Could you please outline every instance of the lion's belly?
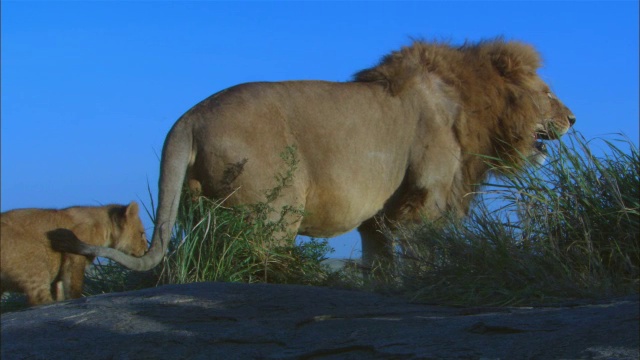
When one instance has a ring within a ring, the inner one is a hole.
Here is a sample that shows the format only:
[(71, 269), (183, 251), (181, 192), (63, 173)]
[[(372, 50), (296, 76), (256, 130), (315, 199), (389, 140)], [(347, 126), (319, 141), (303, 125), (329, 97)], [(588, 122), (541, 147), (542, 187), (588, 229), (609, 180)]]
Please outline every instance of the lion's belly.
[[(341, 189), (337, 186), (325, 187), (315, 186), (310, 189), (305, 204), (305, 216), (299, 228), (299, 234), (315, 237), (333, 237), (347, 232), (357, 227), (364, 221), (371, 218), (381, 210), (393, 191), (392, 187), (366, 186), (352, 186)], [(367, 182), (361, 180), (360, 185)]]
[(323, 214), (311, 213), (303, 219), (298, 230), (298, 234), (312, 237), (323, 238), (329, 238), (337, 236), (347, 232), (359, 226), (362, 222), (369, 217), (363, 216), (358, 216), (358, 214), (346, 214), (346, 216), (335, 216), (339, 214), (345, 215), (345, 211), (339, 211), (335, 213), (325, 213)]

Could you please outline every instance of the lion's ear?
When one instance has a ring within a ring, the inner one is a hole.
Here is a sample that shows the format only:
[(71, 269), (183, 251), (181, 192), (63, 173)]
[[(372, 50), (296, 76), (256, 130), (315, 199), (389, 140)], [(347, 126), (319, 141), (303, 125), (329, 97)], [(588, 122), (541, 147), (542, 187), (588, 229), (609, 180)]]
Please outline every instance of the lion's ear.
[(492, 65), (497, 69), (501, 76), (515, 80), (524, 75), (532, 75), (541, 65), (541, 58), (537, 51), (530, 45), (518, 42), (506, 42), (499, 39), (488, 46), (490, 56)]
[(126, 207), (125, 216), (128, 219), (135, 217), (137, 217), (139, 213), (139, 207), (137, 203), (138, 202), (133, 201)]

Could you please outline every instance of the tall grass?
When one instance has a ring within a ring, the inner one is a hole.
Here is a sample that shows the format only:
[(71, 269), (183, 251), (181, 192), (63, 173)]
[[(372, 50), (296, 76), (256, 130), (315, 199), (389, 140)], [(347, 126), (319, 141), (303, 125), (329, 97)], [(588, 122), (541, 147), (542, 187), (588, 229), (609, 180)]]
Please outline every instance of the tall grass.
[(550, 149), (552, 160), (541, 168), (514, 169), (505, 164), (501, 165), (499, 181), (489, 184), (468, 218), (460, 221), (449, 215), (435, 222), (426, 222), (418, 228), (402, 228), (393, 234), (402, 246), (400, 274), (406, 291), (422, 301), (464, 305), (475, 304), (492, 304), (499, 305), (543, 302), (569, 298), (611, 296), (638, 292), (640, 257), (640, 157), (637, 146), (623, 138), (612, 141), (603, 140), (605, 156), (595, 156), (591, 150), (592, 142), (587, 142), (578, 132), (568, 135), (568, 143), (559, 143)]
[(162, 264), (159, 279), (159, 283), (186, 283), (203, 281), (264, 282), (310, 284), (321, 284), (326, 278), (327, 269), (320, 264), (331, 250), (326, 240), (313, 239), (309, 242), (296, 245), (294, 241), (296, 234), (290, 231), (291, 225), (301, 220), (303, 211), (287, 204), (279, 208), (275, 207), (282, 190), (290, 186), (296, 171), (298, 161), (295, 147), (287, 147), (281, 155), (285, 169), (275, 174), (276, 185), (270, 189), (265, 189), (265, 201), (245, 206), (231, 208), (225, 207), (223, 201), (214, 201), (201, 196), (194, 196), (185, 190), (170, 247), (169, 255)]
[(169, 253), (161, 267), (159, 283), (185, 283), (206, 281), (295, 283), (302, 284), (320, 284), (324, 278), (325, 269), (320, 264), (329, 250), (326, 241), (316, 240), (306, 243), (295, 245), (293, 240), (294, 235), (282, 231), (289, 224), (287, 219), (293, 209), (283, 209), (278, 217), (271, 220), (266, 213), (271, 212), (269, 203), (260, 203), (255, 206), (231, 208), (225, 208), (221, 204), (203, 197), (192, 200), (187, 200), (182, 208), (171, 243)]

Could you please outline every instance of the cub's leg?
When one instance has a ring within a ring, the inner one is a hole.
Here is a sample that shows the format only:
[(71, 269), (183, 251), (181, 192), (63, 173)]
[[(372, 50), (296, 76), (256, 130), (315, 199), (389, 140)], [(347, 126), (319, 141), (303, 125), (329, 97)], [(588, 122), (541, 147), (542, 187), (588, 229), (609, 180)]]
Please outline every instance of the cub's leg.
[(63, 283), (65, 298), (70, 299), (80, 298), (82, 295), (84, 281), (85, 271), (88, 261), (86, 257), (80, 255), (76, 255), (65, 253), (63, 259), (63, 263), (61, 269), (61, 278)]
[(11, 267), (9, 274), (12, 283), (15, 284), (15, 289), (25, 293), (29, 305), (38, 305), (50, 303), (54, 301), (52, 294), (52, 279), (56, 276), (52, 276), (49, 266), (48, 261), (43, 261), (40, 258), (40, 261), (34, 261), (28, 264), (22, 263)]
[(53, 298), (51, 292), (51, 286), (48, 273), (45, 273), (40, 276), (33, 278), (24, 281), (22, 285), (24, 292), (27, 296), (27, 300), (30, 305), (38, 305), (45, 304), (53, 302)]

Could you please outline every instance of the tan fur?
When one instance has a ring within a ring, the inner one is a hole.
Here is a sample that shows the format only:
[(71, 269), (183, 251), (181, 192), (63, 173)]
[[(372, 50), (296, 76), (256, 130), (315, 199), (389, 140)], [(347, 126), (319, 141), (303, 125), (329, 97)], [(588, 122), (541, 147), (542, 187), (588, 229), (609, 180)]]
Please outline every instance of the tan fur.
[[(107, 249), (76, 246), (74, 252), (106, 256), (134, 269), (143, 270), (155, 266), (165, 254), (184, 182), (210, 198), (224, 198), (232, 188), (238, 190), (227, 200), (228, 205), (247, 204), (265, 200), (265, 191), (275, 186), (274, 173), (284, 165), (279, 155), (288, 146), (295, 145), (300, 162), (291, 186), (283, 190), (276, 207), (287, 204), (302, 208), (306, 215), (290, 229), (313, 237), (331, 237), (358, 227), (362, 237), (364, 262), (370, 262), (377, 256), (391, 257), (390, 248), (378, 230), (375, 215), (401, 222), (416, 222), (421, 216), (436, 217), (444, 211), (467, 213), (472, 195), (488, 173), (487, 156), (523, 163), (522, 155), (538, 155), (536, 141), (555, 138), (568, 130), (576, 119), (536, 74), (541, 62), (538, 53), (529, 45), (497, 39), (456, 47), (443, 43), (416, 42), (384, 57), (378, 66), (358, 72), (353, 82), (299, 81), (243, 84), (221, 91), (196, 105), (181, 117), (168, 134), (162, 154), (159, 188), (159, 205), (151, 249), (143, 258), (135, 259)], [(243, 171), (231, 171), (240, 163)]]
[(66, 229), (91, 244), (112, 247), (137, 256), (142, 256), (147, 248), (147, 243), (144, 229), (138, 214), (139, 210), (137, 203), (133, 202), (129, 205), (111, 205), (96, 207), (73, 207), (61, 210), (39, 209), (24, 209), (8, 211), (0, 214), (0, 287), (2, 294), (6, 291), (17, 291), (26, 293), (30, 304), (35, 305), (59, 300), (81, 297), (85, 268), (93, 260), (84, 256), (57, 252), (52, 249), (47, 233), (55, 230)]

